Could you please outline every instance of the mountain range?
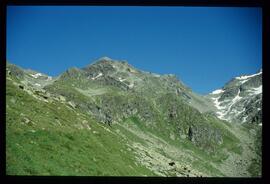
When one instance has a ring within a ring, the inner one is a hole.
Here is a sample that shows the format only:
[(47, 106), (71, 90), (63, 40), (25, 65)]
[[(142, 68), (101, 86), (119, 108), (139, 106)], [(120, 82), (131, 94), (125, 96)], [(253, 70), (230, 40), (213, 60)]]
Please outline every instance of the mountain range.
[(256, 177), (261, 176), (261, 143), (262, 119), (262, 69), (255, 74), (236, 77), (231, 80), (222, 87), (206, 95), (201, 95), (194, 92), (173, 74), (163, 75), (139, 70), (124, 61), (113, 60), (107, 57), (103, 57), (82, 68), (71, 68), (55, 78), (29, 69), (25, 69), (7, 62), (6, 76), (6, 170), (8, 175), (69, 175), (92, 176), (160, 176), (203, 177)]

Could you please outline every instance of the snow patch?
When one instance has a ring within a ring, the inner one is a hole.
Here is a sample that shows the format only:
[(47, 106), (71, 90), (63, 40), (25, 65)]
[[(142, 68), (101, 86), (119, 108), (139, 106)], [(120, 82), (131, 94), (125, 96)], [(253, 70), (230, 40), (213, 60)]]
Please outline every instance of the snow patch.
[(236, 95), (232, 101), (232, 105), (229, 106), (232, 106), (233, 105), (241, 99), (244, 97), (239, 96), (240, 92), (240, 90), (238, 90), (238, 94)]
[(93, 80), (94, 80), (102, 76), (104, 74), (100, 73), (95, 77), (90, 78)]
[(223, 117), (227, 114), (226, 113), (219, 111), (218, 110), (217, 114), (220, 119), (222, 119), (226, 120), (227, 119)]
[(126, 80), (127, 79), (123, 79), (120, 77), (118, 78), (120, 82), (122, 82)]
[(223, 111), (225, 107), (223, 107), (219, 104), (222, 103), (217, 100), (221, 97), (217, 97), (215, 98), (211, 98), (213, 101), (215, 106), (218, 110), (216, 113), (217, 117), (220, 119), (226, 120), (226, 118), (224, 116), (227, 114), (224, 112)]
[(250, 78), (258, 75), (262, 74), (262, 73), (261, 69), (260, 72), (252, 75), (246, 75), (234, 78), (237, 79), (242, 80)]
[(243, 118), (242, 122), (246, 122), (248, 117), (246, 116), (244, 117)]
[(260, 126), (262, 126), (262, 123), (257, 124)]
[(42, 76), (42, 74), (41, 73), (38, 73), (31, 75), (32, 77), (37, 78), (40, 76)]
[(262, 92), (262, 85), (256, 88), (252, 88), (247, 91), (247, 92), (251, 93), (248, 95), (255, 95), (263, 93)]
[(254, 91), (254, 94), (261, 94), (262, 92), (262, 85), (257, 88), (253, 88), (252, 90)]
[(214, 91), (209, 94), (219, 94), (224, 92), (224, 90), (220, 89), (218, 89)]
[(224, 109), (225, 108), (220, 105), (221, 102), (218, 101), (220, 97), (216, 97), (215, 99), (214, 97), (210, 99), (215, 100), (213, 101), (214, 103), (216, 108), (220, 110), (220, 109)]
[(247, 109), (245, 108), (244, 108), (240, 111), (238, 111), (234, 109), (237, 116), (242, 113)]
[[(240, 110), (242, 111), (236, 111), (238, 110), (234, 109), (231, 111), (230, 111), (233, 105), (243, 98), (243, 97), (240, 96), (240, 90), (238, 90), (238, 92), (236, 96), (231, 100), (230, 99), (230, 103), (224, 106), (221, 105), (221, 103), (223, 103), (218, 101), (220, 97), (212, 97), (211, 99), (213, 100), (214, 104), (218, 111), (216, 113), (217, 117), (223, 120), (228, 120), (231, 118), (225, 118), (225, 116), (227, 116), (229, 114), (239, 115), (240, 113), (244, 112), (245, 109)], [(217, 91), (216, 89), (217, 92), (215, 93), (217, 94), (221, 93), (221, 90)]]
[(248, 81), (250, 79), (245, 79), (241, 81), (238, 81), (242, 84)]
[(37, 86), (42, 86), (40, 84), (36, 83), (34, 84)]

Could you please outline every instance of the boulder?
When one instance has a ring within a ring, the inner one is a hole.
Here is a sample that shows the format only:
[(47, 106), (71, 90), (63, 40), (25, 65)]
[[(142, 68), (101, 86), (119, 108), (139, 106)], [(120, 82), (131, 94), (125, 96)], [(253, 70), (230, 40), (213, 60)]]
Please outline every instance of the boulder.
[(23, 85), (19, 85), (20, 90), (21, 89), (24, 89), (24, 86)]

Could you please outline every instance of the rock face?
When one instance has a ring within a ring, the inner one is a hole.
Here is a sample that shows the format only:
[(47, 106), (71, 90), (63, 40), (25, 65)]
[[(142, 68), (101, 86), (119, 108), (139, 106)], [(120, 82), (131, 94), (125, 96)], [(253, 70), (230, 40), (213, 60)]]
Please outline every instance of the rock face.
[(259, 71), (258, 73), (251, 75), (237, 77), (228, 82), (222, 89), (216, 90), (211, 93), (207, 96), (212, 102), (215, 107), (215, 112), (218, 118), (232, 122), (248, 123), (254, 123), (260, 125), (262, 122), (262, 71)]
[(215, 143), (222, 144), (223, 140), (221, 132), (219, 129), (213, 129), (212, 127), (202, 126), (190, 126), (188, 130), (188, 134), (189, 140), (193, 142), (197, 145), (204, 148), (205, 149), (211, 149), (211, 144), (217, 144)]

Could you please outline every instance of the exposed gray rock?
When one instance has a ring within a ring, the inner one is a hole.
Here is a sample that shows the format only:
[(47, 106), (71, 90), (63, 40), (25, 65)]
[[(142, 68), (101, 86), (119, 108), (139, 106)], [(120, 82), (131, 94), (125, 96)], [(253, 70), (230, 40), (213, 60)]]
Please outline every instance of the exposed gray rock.
[(211, 144), (222, 144), (223, 140), (221, 132), (219, 129), (215, 129), (211, 127), (192, 125), (194, 126), (190, 126), (188, 130), (188, 139), (197, 145), (207, 150), (212, 150), (213, 145)]

